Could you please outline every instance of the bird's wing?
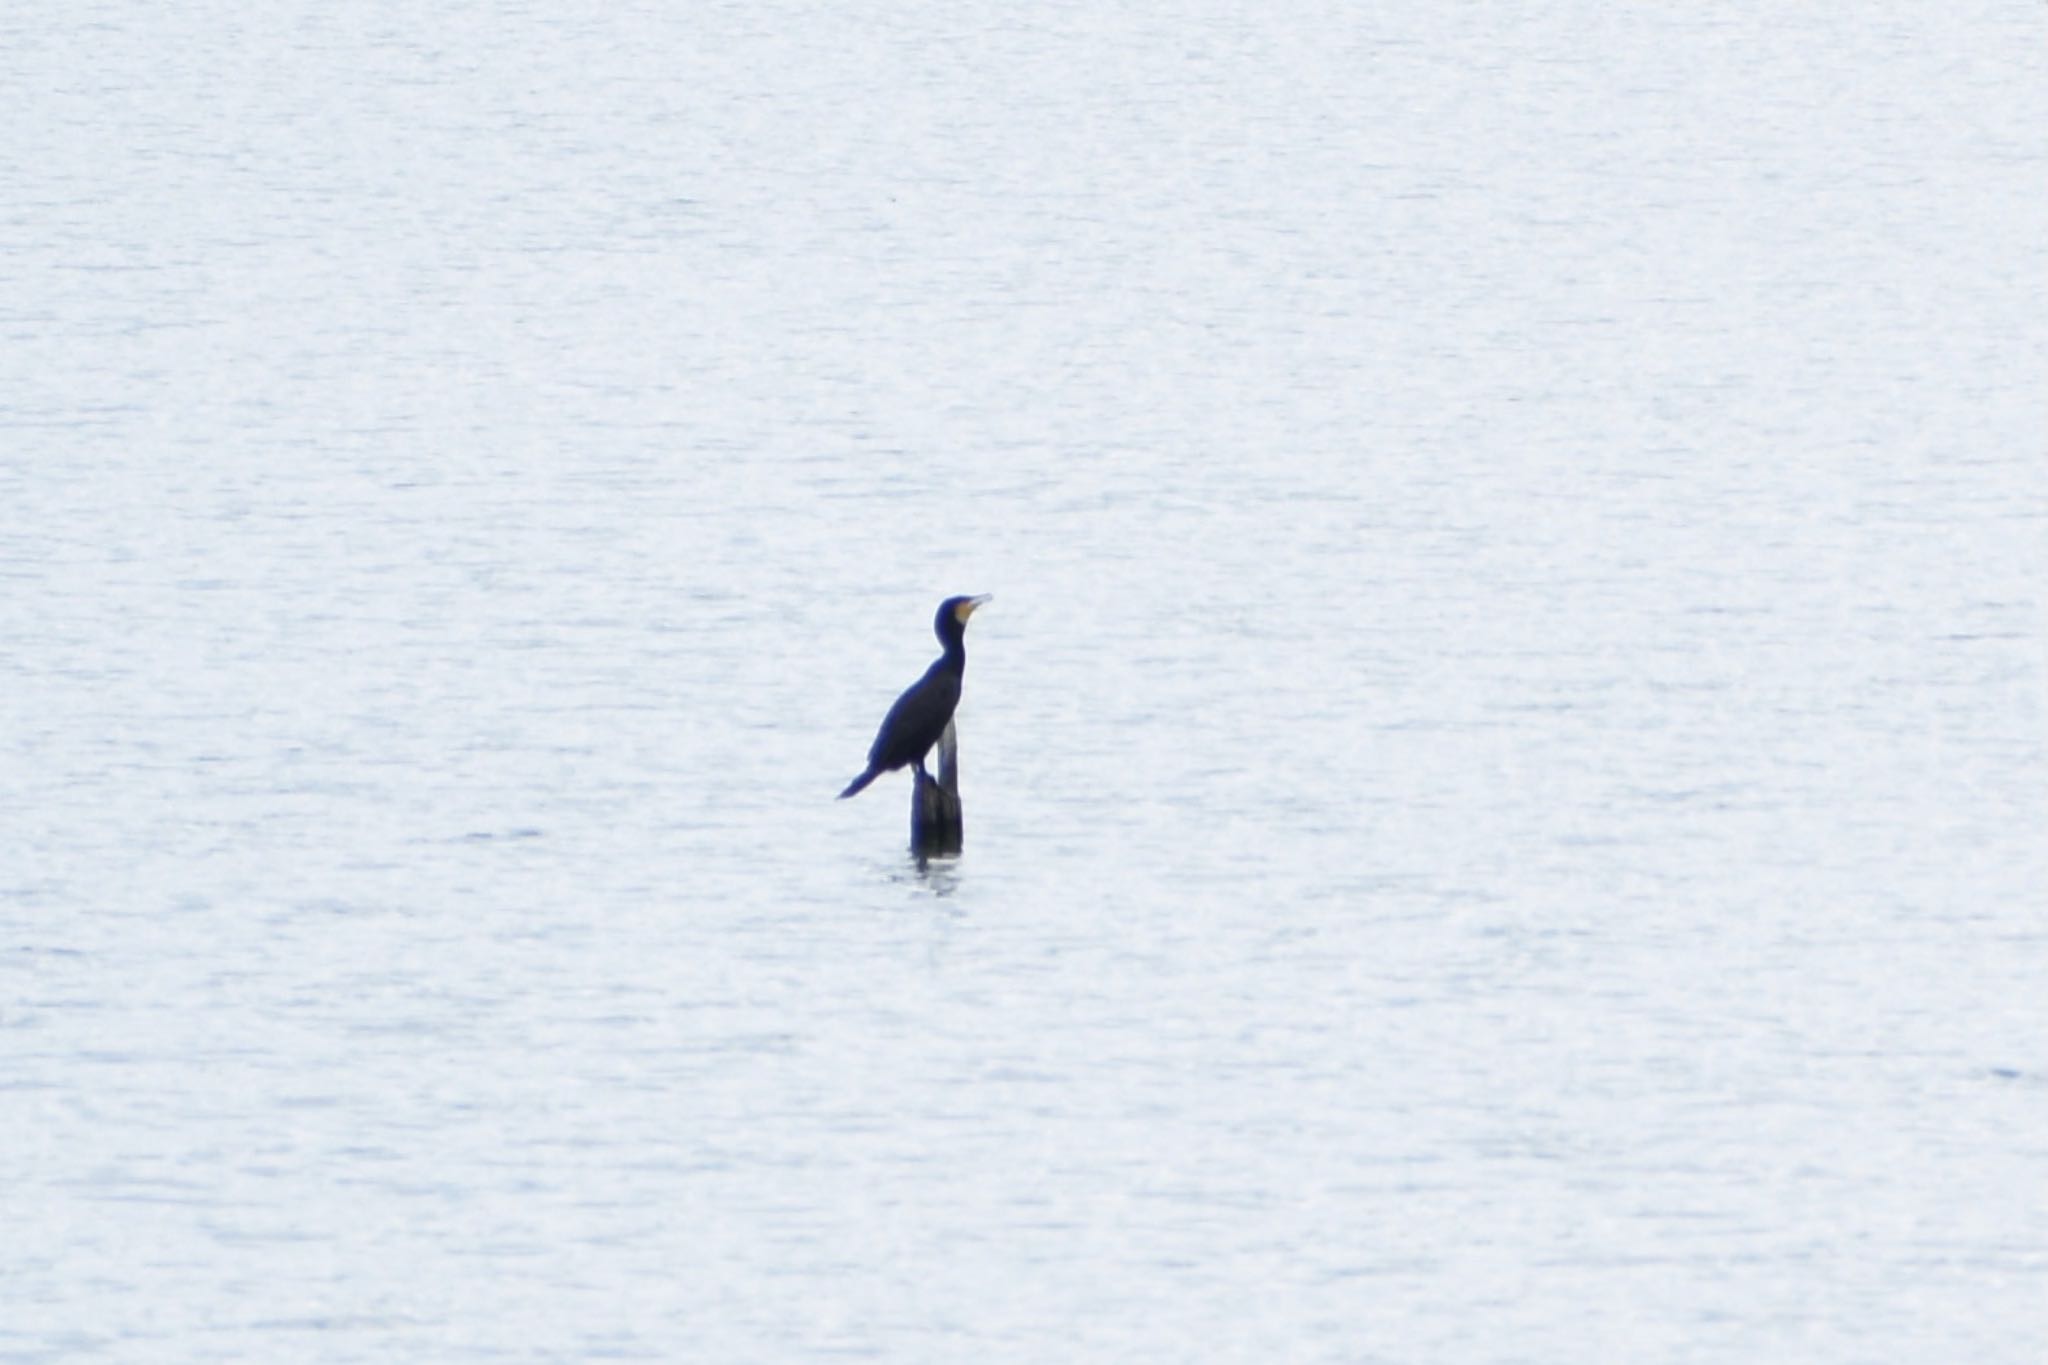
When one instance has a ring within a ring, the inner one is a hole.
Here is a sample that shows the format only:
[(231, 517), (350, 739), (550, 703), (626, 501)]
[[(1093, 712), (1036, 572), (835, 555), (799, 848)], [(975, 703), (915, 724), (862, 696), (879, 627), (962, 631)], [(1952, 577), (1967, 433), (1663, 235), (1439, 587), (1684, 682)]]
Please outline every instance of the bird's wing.
[(887, 713), (869, 753), (869, 763), (893, 767), (907, 763), (925, 753), (937, 739), (957, 705), (960, 694), (959, 676), (937, 664), (898, 698)]

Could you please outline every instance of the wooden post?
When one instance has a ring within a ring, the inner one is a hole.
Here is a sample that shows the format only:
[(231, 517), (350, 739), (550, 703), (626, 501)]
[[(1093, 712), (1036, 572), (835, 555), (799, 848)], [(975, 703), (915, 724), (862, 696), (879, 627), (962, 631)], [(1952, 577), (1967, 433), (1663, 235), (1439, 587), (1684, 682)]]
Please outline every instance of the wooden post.
[(911, 851), (919, 857), (956, 855), (960, 852), (963, 840), (963, 822), (958, 786), (957, 742), (954, 724), (949, 720), (938, 744), (937, 777), (929, 780), (914, 770), (914, 785), (911, 818)]

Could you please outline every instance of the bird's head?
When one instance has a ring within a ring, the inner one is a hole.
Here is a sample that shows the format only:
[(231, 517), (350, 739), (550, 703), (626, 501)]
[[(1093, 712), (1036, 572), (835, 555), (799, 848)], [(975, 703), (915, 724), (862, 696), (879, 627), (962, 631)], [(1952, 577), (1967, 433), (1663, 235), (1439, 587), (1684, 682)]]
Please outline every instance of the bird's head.
[(963, 634), (969, 617), (981, 606), (991, 600), (992, 593), (978, 596), (957, 596), (948, 598), (940, 605), (935, 622), (935, 629), (941, 640), (956, 638)]

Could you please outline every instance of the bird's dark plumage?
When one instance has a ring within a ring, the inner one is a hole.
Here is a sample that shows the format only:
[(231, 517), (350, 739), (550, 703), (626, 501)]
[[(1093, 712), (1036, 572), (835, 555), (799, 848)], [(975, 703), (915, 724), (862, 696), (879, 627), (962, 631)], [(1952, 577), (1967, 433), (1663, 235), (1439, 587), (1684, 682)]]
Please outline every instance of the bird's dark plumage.
[(933, 627), (945, 650), (929, 667), (921, 679), (903, 692), (887, 713), (869, 752), (867, 768), (840, 795), (841, 800), (857, 794), (883, 773), (909, 765), (924, 775), (924, 759), (943, 734), (959, 702), (965, 663), (964, 633), (969, 616), (989, 597), (950, 597), (938, 608)]

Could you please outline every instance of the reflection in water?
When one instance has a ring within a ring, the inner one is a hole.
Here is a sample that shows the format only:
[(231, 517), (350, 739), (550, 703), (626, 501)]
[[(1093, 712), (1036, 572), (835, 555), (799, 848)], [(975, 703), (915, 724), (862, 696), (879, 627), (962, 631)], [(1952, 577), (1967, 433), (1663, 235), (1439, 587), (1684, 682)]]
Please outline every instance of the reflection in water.
[(906, 856), (906, 861), (916, 880), (935, 896), (943, 898), (953, 895), (960, 885), (959, 854), (933, 856), (911, 853)]

